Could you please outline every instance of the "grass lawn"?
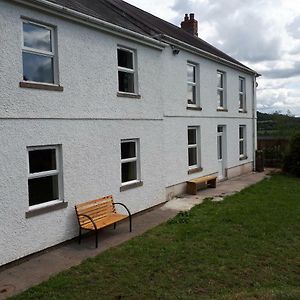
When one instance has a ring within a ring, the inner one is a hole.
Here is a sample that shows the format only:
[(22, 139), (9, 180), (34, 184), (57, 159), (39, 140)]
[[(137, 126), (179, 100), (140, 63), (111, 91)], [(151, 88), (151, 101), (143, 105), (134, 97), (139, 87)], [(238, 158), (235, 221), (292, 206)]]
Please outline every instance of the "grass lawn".
[(177, 217), (118, 247), (109, 250), (92, 259), (88, 259), (78, 267), (74, 267), (29, 290), (13, 299), (153, 299), (300, 299), (300, 179), (279, 175), (275, 175), (268, 179), (218, 203), (207, 200), (187, 213), (180, 213)]

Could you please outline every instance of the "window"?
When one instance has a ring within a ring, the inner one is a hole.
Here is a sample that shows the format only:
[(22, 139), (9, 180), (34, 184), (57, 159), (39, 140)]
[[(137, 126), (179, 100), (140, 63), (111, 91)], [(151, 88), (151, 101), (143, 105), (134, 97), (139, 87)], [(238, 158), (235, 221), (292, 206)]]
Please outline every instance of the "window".
[(218, 160), (222, 160), (223, 158), (223, 138), (224, 126), (217, 126), (217, 152)]
[(140, 174), (139, 147), (139, 140), (137, 139), (134, 139), (130, 140), (122, 140), (121, 143), (121, 179), (122, 185), (125, 185), (135, 183), (140, 181)]
[(118, 76), (119, 92), (128, 93), (134, 94), (137, 93), (136, 82), (136, 70), (135, 64), (136, 66), (135, 59), (135, 52), (131, 50), (122, 48), (118, 48), (117, 52), (118, 58)]
[(193, 106), (193, 107), (197, 106), (197, 65), (190, 63), (188, 63), (187, 66), (187, 102), (188, 106)]
[(226, 107), (226, 98), (225, 77), (225, 73), (220, 71), (218, 71), (217, 74), (218, 83), (217, 84), (217, 101), (218, 109), (225, 109)]
[(239, 77), (239, 111), (243, 111), (242, 112), (246, 111), (246, 101), (245, 84), (245, 78), (241, 77)]
[(56, 80), (55, 77), (55, 61), (56, 57), (55, 53), (54, 36), (54, 29), (50, 27), (38, 24), (28, 21), (23, 21), (23, 43), (22, 48), (23, 70), (23, 80), (27, 81), (43, 83), (54, 84)]
[(51, 146), (47, 147), (28, 147), (29, 170), (28, 181), (29, 203), (30, 207), (53, 201), (62, 201), (62, 179), (61, 160), (60, 156), (61, 154), (61, 150), (60, 146)]
[(244, 125), (240, 125), (239, 128), (239, 150), (240, 158), (245, 158), (246, 156), (246, 126)]
[(199, 127), (188, 127), (188, 163), (190, 171), (192, 169), (198, 168), (200, 164), (199, 159)]

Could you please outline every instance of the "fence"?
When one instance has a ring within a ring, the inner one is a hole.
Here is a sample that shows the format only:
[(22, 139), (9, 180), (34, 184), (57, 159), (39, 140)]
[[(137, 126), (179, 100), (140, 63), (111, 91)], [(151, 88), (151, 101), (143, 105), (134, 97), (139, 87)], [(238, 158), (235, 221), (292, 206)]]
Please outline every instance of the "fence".
[(265, 167), (269, 167), (280, 168), (282, 167), (283, 159), (288, 147), (289, 143), (289, 139), (284, 137), (265, 137), (261, 136), (263, 137), (258, 137), (258, 150), (263, 150), (264, 152), (264, 159), (265, 157), (264, 163)]

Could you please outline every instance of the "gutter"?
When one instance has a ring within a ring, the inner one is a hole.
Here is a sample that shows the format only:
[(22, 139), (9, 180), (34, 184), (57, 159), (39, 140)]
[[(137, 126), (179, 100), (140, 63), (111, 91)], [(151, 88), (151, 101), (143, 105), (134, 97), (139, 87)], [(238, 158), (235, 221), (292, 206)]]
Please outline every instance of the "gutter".
[(169, 45), (161, 41), (133, 31), (111, 23), (102, 20), (76, 11), (67, 7), (50, 2), (46, 0), (11, 0), (14, 2), (37, 9), (38, 10), (59, 16), (73, 21), (78, 22), (111, 34), (117, 36), (154, 48), (158, 50), (162, 50)]
[(204, 57), (217, 62), (242, 71), (255, 76), (257, 77), (261, 76), (256, 71), (227, 60), (218, 56), (205, 51), (196, 47), (192, 46), (189, 44), (176, 39), (172, 37), (167, 35), (161, 34), (161, 39), (171, 43), (175, 45), (179, 48), (187, 51)]

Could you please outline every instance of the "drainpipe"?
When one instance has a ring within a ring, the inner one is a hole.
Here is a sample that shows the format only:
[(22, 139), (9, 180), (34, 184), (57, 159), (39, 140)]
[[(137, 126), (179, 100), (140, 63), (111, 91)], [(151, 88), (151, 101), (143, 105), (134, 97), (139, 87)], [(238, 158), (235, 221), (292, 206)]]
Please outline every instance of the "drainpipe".
[(256, 159), (257, 141), (257, 113), (256, 109), (257, 105), (256, 92), (257, 85), (256, 78), (262, 75), (258, 74), (255, 74), (257, 75), (253, 76), (253, 88), (252, 107), (252, 112), (253, 130), (252, 134), (253, 142), (253, 171), (257, 170), (256, 169)]

